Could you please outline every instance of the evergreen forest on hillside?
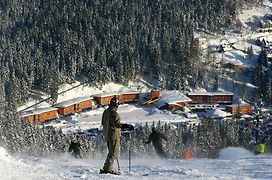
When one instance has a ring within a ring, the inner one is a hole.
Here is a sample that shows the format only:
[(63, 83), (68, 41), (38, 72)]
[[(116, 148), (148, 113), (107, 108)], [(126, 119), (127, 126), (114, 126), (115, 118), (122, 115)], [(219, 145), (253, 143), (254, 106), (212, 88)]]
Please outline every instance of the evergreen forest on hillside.
[(41, 0), (31, 1), (3, 0), (0, 5), (1, 21), (0, 35), (1, 82), (5, 92), (5, 97), (10, 100), (13, 105), (26, 101), (34, 88), (50, 94), (54, 103), (56, 99), (58, 88), (62, 83), (69, 83), (77, 80), (88, 82), (93, 85), (112, 81), (125, 84), (130, 79), (135, 79), (140, 76), (151, 75), (158, 81), (164, 81), (167, 89), (185, 89), (189, 86), (201, 86), (203, 79), (201, 65), (198, 59), (198, 48), (194, 42), (193, 31), (198, 28), (219, 33), (236, 20), (236, 14), (243, 5), (252, 4), (255, 0), (225, 0), (221, 1), (213, 0), (191, 0), (176, 0), (172, 1), (160, 0), (152, 1), (140, 0), (86, 0), (78, 1), (74, 0), (66, 1), (62, 0), (48, 1)]
[[(60, 85), (73, 82), (76, 80), (94, 85), (99, 85), (111, 81), (124, 84), (129, 80), (137, 79), (139, 77), (149, 75), (159, 82), (163, 82), (163, 88), (183, 90), (189, 87), (201, 87), (203, 83), (203, 76), (204, 70), (199, 59), (200, 50), (195, 43), (193, 32), (197, 29), (218, 33), (222, 33), (225, 28), (235, 23), (237, 14), (243, 6), (250, 6), (259, 1), (255, 0), (150, 0), (39, 0), (33, 1), (25, 0), (0, 0), (0, 7), (0, 92), (0, 140), (3, 145), (13, 152), (30, 152), (35, 154), (39, 152), (56, 151), (63, 148), (61, 133), (54, 132), (45, 129), (41, 129), (26, 122), (20, 122), (15, 108), (29, 99), (34, 89), (49, 94), (52, 98), (52, 104), (56, 101)], [(28, 148), (33, 148), (31, 152)]]

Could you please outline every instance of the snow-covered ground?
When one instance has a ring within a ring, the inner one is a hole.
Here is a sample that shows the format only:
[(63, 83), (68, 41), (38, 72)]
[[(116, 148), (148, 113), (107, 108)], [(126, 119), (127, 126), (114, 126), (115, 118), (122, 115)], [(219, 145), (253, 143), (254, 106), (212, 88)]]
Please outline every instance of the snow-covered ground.
[(259, 6), (252, 8), (254, 9), (250, 8), (244, 9), (239, 15), (238, 17), (246, 28), (249, 28), (253, 25), (251, 24), (256, 24), (256, 21), (263, 19), (263, 17), (267, 14), (271, 14), (272, 10), (272, 4), (271, 0), (264, 0), (262, 4), (260, 3), (259, 2)]
[[(272, 0), (265, 0), (253, 8), (245, 8), (239, 13), (237, 17), (240, 21), (242, 26), (240, 32), (235, 31), (230, 29), (226, 29), (223, 34), (211, 35), (201, 31), (195, 33), (195, 37), (201, 38), (201, 46), (203, 49), (204, 61), (208, 64), (208, 68), (215, 67), (219, 67), (223, 64), (233, 66), (232, 68), (221, 68), (217, 69), (219, 76), (219, 88), (224, 90), (233, 92), (235, 96), (244, 96), (250, 100), (252, 100), (253, 94), (256, 89), (252, 83), (250, 78), (253, 70), (257, 61), (260, 50), (261, 52), (261, 47), (256, 44), (256, 40), (267, 39), (272, 36), (272, 32), (260, 32), (259, 29), (258, 24), (272, 14)], [(210, 58), (210, 62), (207, 62), (207, 58), (205, 57), (205, 53), (208, 48), (213, 52)], [(247, 50), (252, 48), (253, 54), (247, 54)], [(218, 52), (220, 46), (223, 46), (224, 51)], [(243, 89), (247, 92), (245, 93), (240, 91)]]
[[(7, 180), (36, 180), (40, 179), (47, 180), (59, 180), (66, 179), (73, 180), (86, 179), (90, 180), (113, 179), (154, 179), (158, 180), (169, 179), (206, 179), (222, 179), (226, 180), (241, 179), (253, 180), (258, 179), (272, 179), (272, 156), (269, 154), (255, 156), (246, 150), (239, 148), (230, 147), (222, 150), (219, 159), (196, 159), (192, 158), (188, 160), (179, 159), (177, 160), (173, 160), (147, 159), (143, 157), (142, 159), (131, 159), (131, 175), (120, 175), (122, 176), (103, 174), (99, 174), (99, 170), (103, 165), (105, 159), (76, 159), (68, 154), (64, 154), (59, 156), (44, 157), (38, 158), (19, 156), (11, 156), (6, 152), (4, 148), (0, 147), (0, 179)], [(129, 172), (128, 159), (119, 159), (121, 172)], [(142, 176), (142, 174), (146, 174), (147, 172), (148, 176)]]

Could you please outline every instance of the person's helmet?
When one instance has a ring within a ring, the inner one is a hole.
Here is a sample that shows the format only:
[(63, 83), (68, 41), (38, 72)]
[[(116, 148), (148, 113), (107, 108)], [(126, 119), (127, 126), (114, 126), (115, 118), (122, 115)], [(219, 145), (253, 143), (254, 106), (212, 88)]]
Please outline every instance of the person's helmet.
[(113, 97), (110, 101), (110, 105), (114, 107), (118, 108), (119, 104), (118, 98), (117, 97)]

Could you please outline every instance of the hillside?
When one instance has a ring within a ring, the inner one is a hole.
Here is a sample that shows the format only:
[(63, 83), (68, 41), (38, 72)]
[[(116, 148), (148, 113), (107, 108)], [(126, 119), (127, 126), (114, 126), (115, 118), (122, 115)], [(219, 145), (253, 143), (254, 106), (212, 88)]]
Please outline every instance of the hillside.
[[(195, 34), (196, 38), (200, 39), (200, 46), (202, 49), (202, 59), (204, 63), (204, 68), (208, 70), (205, 77), (209, 80), (205, 83), (205, 88), (210, 90), (219, 89), (225, 91), (229, 91), (234, 93), (236, 97), (236, 100), (241, 99), (245, 99), (249, 101), (256, 101), (259, 87), (254, 82), (255, 69), (258, 63), (259, 56), (260, 52), (265, 49), (257, 42), (264, 39), (269, 43), (272, 36), (272, 32), (267, 30), (261, 25), (263, 22), (267, 22), (271, 23), (271, 19), (268, 18), (271, 16), (272, 2), (267, 0), (253, 8), (249, 8), (245, 7), (237, 16), (237, 22), (239, 22), (239, 26), (226, 28), (223, 35), (213, 35), (198, 31)], [(268, 46), (267, 56), (270, 56), (271, 52)], [(269, 70), (271, 68), (271, 64), (268, 67)], [(267, 76), (271, 77), (271, 73)]]
[(49, 99), (53, 104), (57, 99), (57, 93), (62, 84), (68, 84), (78, 81), (99, 87), (105, 83), (112, 82), (127, 85), (128, 80), (134, 80), (148, 76), (152, 78), (155, 85), (159, 85), (166, 89), (187, 90), (193, 88), (202, 88), (207, 82), (202, 67), (204, 62), (199, 61), (199, 49), (194, 40), (194, 30), (201, 29), (215, 33), (222, 34), (222, 29), (233, 25), (238, 14), (242, 8), (255, 6), (257, 0), (222, 0), (219, 5), (218, 0), (202, 1), (175, 1), (170, 3), (166, 0), (152, 1), (118, 0), (110, 3), (106, 0), (84, 1), (83, 2), (58, 0), (54, 2), (35, 1), (35, 3), (4, 0), (0, 10), (2, 26), (0, 30), (1, 38), (1, 66), (3, 70), (1, 77), (1, 83), (4, 87), (3, 98), (8, 100), (10, 106), (16, 106), (25, 103), (29, 97), (35, 96), (35, 92), (47, 93), (53, 98)]
[[(236, 100), (241, 99), (245, 99), (249, 101), (255, 101), (254, 97), (258, 88), (253, 82), (253, 78), (252, 75), (256, 66), (261, 48), (256, 42), (258, 39), (269, 38), (272, 32), (259, 32), (259, 24), (269, 15), (271, 8), (271, 1), (266, 0), (261, 4), (256, 5), (254, 9), (244, 6), (242, 10), (237, 13), (237, 21), (241, 22), (239, 31), (237, 31), (237, 26), (233, 25), (224, 28), (223, 33), (208, 33), (199, 29), (195, 30), (194, 35), (195, 39), (203, 39), (200, 44), (199, 62), (193, 60), (194, 67), (193, 74), (186, 76), (190, 78), (186, 80), (185, 76), (179, 77), (173, 74), (172, 81), (176, 81), (179, 85), (183, 84), (181, 90), (185, 91), (188, 90), (192, 91), (202, 89), (206, 89), (206, 91), (212, 91), (216, 90), (233, 92)], [(38, 88), (38, 90), (32, 91), (26, 90), (26, 87), (22, 88), (27, 91), (28, 97), (35, 98), (37, 102), (43, 98), (51, 97), (52, 102), (59, 102), (62, 95), (56, 97), (57, 92), (59, 93), (64, 90), (67, 90), (69, 85), (65, 86), (58, 83), (51, 87), (54, 83), (52, 84), (44, 85), (47, 90), (43, 89)], [(177, 85), (171, 86), (172, 83), (166, 79), (170, 78), (165, 76), (165, 70), (161, 70), (162, 74), (158, 80), (153, 73), (138, 74), (132, 79), (136, 78), (134, 82), (140, 81), (142, 76), (149, 86), (166, 88), (175, 89), (174, 86), (179, 89)], [(99, 93), (104, 91), (100, 85), (106, 83), (97, 84), (94, 80), (92, 85), (91, 81), (81, 81), (86, 89), (87, 86), (93, 87)], [(224, 52), (218, 52), (218, 47), (223, 47)], [(199, 83), (193, 83), (192, 85), (192, 77), (196, 78), (193, 81), (199, 81)], [(126, 81), (126, 84), (129, 88), (131, 82)], [(42, 92), (43, 96), (40, 98), (38, 94)], [(79, 85), (75, 83), (70, 87)], [(252, 49), (249, 55), (248, 49)], [(49, 81), (56, 78), (49, 78), (48, 81)], [(176, 74), (178, 70), (172, 71)], [(44, 90), (48, 93), (44, 95)], [(81, 95), (80, 90), (78, 90), (79, 95)], [(93, 76), (98, 73), (92, 73)], [(92, 88), (90, 88), (90, 92), (92, 92)], [(148, 68), (151, 70), (154, 68)]]
[[(208, 78), (205, 84), (206, 89), (193, 89), (191, 90), (209, 91), (213, 91), (215, 85), (219, 91), (226, 91), (234, 93), (234, 103), (236, 103), (241, 99), (245, 99), (248, 101), (254, 101), (254, 97), (257, 87), (253, 85), (251, 75), (256, 65), (261, 48), (256, 42), (257, 38), (265, 38), (270, 36), (272, 32), (257, 32), (255, 27), (257, 23), (257, 19), (261, 19), (269, 14), (272, 5), (272, 1), (264, 1), (263, 5), (259, 5), (254, 10), (250, 9), (244, 9), (238, 16), (242, 24), (241, 32), (235, 32), (231, 29), (226, 29), (225, 35), (212, 35), (198, 31), (196, 33), (196, 38), (201, 38), (205, 40), (201, 43), (203, 60), (206, 65), (203, 69), (208, 71), (204, 76)], [(185, 115), (175, 114), (165, 111), (158, 110), (155, 106), (140, 106), (137, 104), (126, 104), (119, 107), (119, 110), (124, 122), (127, 122), (137, 126), (143, 125), (147, 123), (151, 124), (156, 122), (176, 124), (184, 122), (188, 122), (198, 124), (200, 120), (199, 117), (189, 118)], [(126, 86), (114, 83), (109, 83), (99, 87), (90, 86), (87, 84), (81, 84), (78, 82), (61, 86), (58, 91), (59, 94), (56, 103), (82, 96), (89, 96), (100, 93), (108, 93), (132, 91), (141, 91), (143, 94), (152, 88), (156, 81), (148, 79), (148, 81), (141, 79), (137, 81), (129, 81)], [(70, 132), (85, 132), (89, 129), (96, 128), (100, 129), (101, 118), (104, 107), (100, 108), (96, 108), (90, 111), (81, 113), (67, 117), (62, 117), (56, 122), (47, 123), (46, 126), (61, 127), (64, 133)], [(18, 111), (29, 107), (43, 99), (50, 97), (49, 95), (44, 95), (38, 99), (30, 101), (19, 108)], [(38, 108), (52, 106), (47, 102), (43, 102), (31, 108)], [(225, 50), (219, 53), (216, 49), (211, 52), (212, 48), (221, 46)], [(252, 46), (252, 53), (248, 55), (247, 49)], [(204, 59), (208, 54), (211, 59)], [(217, 83), (213, 82), (215, 77), (217, 77)], [(206, 114), (213, 113), (217, 112), (207, 112)], [(162, 93), (168, 93), (171, 91), (166, 91)], [(222, 114), (227, 112), (221, 111)], [(217, 110), (222, 110), (222, 107)], [(180, 92), (185, 93), (185, 91)]]

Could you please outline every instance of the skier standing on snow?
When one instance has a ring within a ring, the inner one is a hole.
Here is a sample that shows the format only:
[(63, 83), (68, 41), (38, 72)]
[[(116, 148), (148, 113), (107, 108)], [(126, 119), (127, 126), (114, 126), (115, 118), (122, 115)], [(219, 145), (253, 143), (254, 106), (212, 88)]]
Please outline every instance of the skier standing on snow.
[(191, 158), (192, 157), (192, 153), (189, 148), (185, 148), (187, 149), (185, 150), (183, 156), (185, 160), (187, 160)]
[(73, 138), (72, 138), (68, 151), (74, 156), (77, 158), (82, 158), (82, 156), (80, 152), (80, 144), (79, 139), (78, 141), (75, 137)]
[(256, 144), (255, 154), (257, 155), (258, 154), (263, 154), (265, 151), (266, 150), (265, 141), (263, 138), (259, 143)]
[(119, 104), (118, 99), (115, 97), (110, 100), (110, 102), (109, 107), (103, 112), (102, 119), (102, 123), (103, 129), (104, 139), (107, 143), (108, 151), (107, 157), (104, 164), (103, 169), (100, 169), (100, 173), (120, 174), (120, 172), (117, 172), (113, 170), (113, 165), (114, 161), (117, 157), (120, 151), (120, 142), (121, 130), (125, 129), (134, 130), (134, 129), (133, 125), (127, 124), (121, 124), (120, 120), (120, 116), (117, 112), (117, 111)]
[(166, 136), (158, 131), (153, 127), (152, 129), (152, 133), (149, 136), (148, 141), (147, 141), (143, 143), (148, 144), (152, 142), (153, 145), (157, 154), (162, 158), (167, 158), (167, 154), (166, 153), (163, 149), (162, 143), (162, 139), (166, 140), (166, 141), (168, 140)]

